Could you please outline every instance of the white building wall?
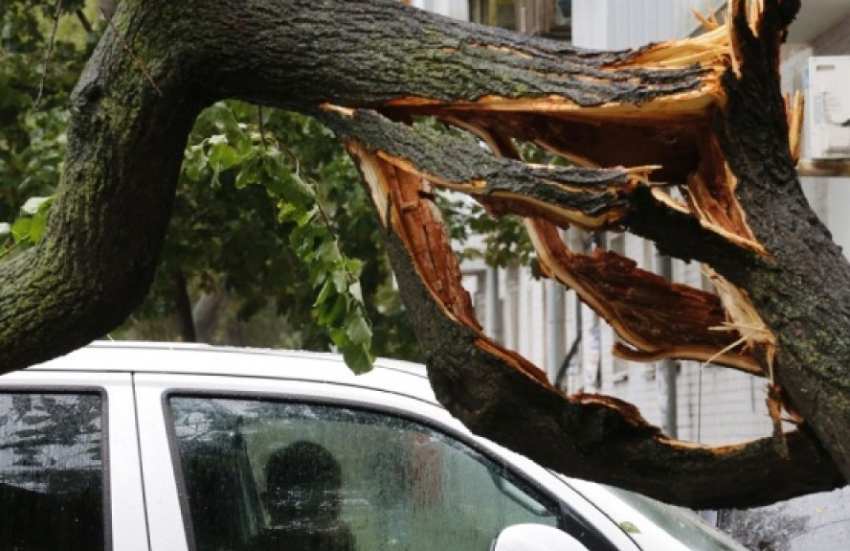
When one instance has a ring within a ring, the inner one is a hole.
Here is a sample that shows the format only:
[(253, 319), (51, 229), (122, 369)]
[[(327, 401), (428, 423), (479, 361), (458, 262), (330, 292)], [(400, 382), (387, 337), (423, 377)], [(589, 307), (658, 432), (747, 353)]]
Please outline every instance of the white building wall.
[[(830, 229), (837, 244), (843, 248), (846, 256), (850, 256), (850, 217), (847, 212), (850, 207), (850, 178), (827, 178), (817, 182), (808, 182), (807, 192), (811, 202), (815, 202), (823, 211), (818, 211), (824, 221)], [(846, 56), (850, 55), (850, 16), (838, 22), (826, 32), (813, 41), (811, 51), (814, 55), (821, 56)]]
[(850, 209), (850, 179), (844, 178), (826, 178), (820, 183), (819, 190), (817, 184), (811, 184), (809, 188), (814, 188), (814, 193), (825, 191), (827, 204), (831, 207), (823, 220), (827, 225), (832, 233), (835, 242), (843, 248), (846, 257), (850, 251), (850, 217), (848, 213)]
[(469, 20), (468, 2), (463, 0), (411, 0), (410, 5), (429, 11), (457, 19), (467, 21)]
[(519, 308), (521, 322), (519, 326), (519, 343), (517, 351), (538, 366), (547, 366), (546, 349), (546, 333), (545, 326), (546, 314), (545, 287), (544, 282), (533, 278), (530, 270), (523, 268), (519, 278), (520, 300)]
[(656, 42), (691, 35), (698, 27), (698, 23), (693, 14), (694, 8), (705, 15), (711, 13), (711, 8), (717, 9), (723, 2), (707, 0), (573, 0), (573, 43), (579, 47), (609, 50), (635, 48), (651, 42)]
[[(830, 229), (837, 244), (843, 248), (846, 255), (850, 250), (850, 217), (844, 216), (845, 206), (850, 206), (850, 178), (822, 178), (802, 177), (801, 183), (812, 208)], [(810, 57), (817, 55), (850, 55), (850, 18), (847, 18), (810, 44), (794, 44), (783, 46), (783, 61), (781, 69), (783, 93), (789, 94), (805, 90), (805, 75)], [(804, 132), (803, 143), (803, 158), (809, 155)]]

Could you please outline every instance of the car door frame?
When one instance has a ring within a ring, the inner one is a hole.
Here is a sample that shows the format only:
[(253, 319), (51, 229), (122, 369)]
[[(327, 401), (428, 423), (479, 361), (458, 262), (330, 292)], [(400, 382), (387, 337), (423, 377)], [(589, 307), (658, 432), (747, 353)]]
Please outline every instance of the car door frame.
[(75, 371), (26, 370), (3, 375), (0, 379), (0, 392), (30, 393), (99, 393), (103, 398), (102, 436), (104, 440), (104, 524), (106, 549), (114, 551), (150, 551), (142, 480), (140, 456), (136, 428), (136, 412), (131, 374), (125, 373), (84, 372)]
[(135, 375), (136, 401), (140, 413), (139, 438), (141, 445), (145, 493), (147, 497), (151, 547), (153, 551), (189, 551), (183, 508), (181, 504), (178, 456), (169, 418), (168, 398), (173, 395), (205, 395), (236, 398), (261, 397), (275, 400), (312, 403), (355, 408), (403, 418), (435, 429), (482, 453), (541, 494), (562, 507), (568, 507), (580, 515), (619, 551), (640, 551), (637, 546), (609, 517), (558, 477), (527, 459), (492, 443), (470, 435), (467, 429), (440, 407), (430, 402), (399, 393), (338, 383), (285, 379), (212, 375), (197, 375), (140, 373)]

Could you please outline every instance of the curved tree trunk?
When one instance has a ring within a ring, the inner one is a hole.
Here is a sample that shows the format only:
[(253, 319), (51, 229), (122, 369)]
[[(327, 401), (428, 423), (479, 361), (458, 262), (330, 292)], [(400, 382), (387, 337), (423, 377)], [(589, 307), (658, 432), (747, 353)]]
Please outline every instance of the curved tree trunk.
[[(34, 249), (0, 267), (0, 365), (3, 372), (19, 369), (77, 348), (113, 328), (142, 301), (152, 276), (165, 232), (186, 138), (198, 111), (216, 99), (237, 98), (319, 116), (345, 143), (358, 164), (387, 234), (399, 284), (428, 358), (429, 376), (441, 402), (473, 430), (564, 473), (618, 485), (692, 507), (749, 506), (843, 485), (850, 472), (850, 434), (847, 365), (850, 358), (850, 269), (805, 202), (794, 170), (796, 109), (788, 112), (778, 90), (778, 43), (800, 4), (790, 0), (764, 0), (763, 11), (733, 0), (731, 27), (714, 29), (703, 37), (617, 53), (583, 52), (560, 44), (450, 21), (393, 2), (377, 0), (262, 0), (258, 2), (182, 0), (124, 0), (70, 99), (69, 155), (45, 239)], [(614, 326), (626, 344), (618, 352), (633, 359), (689, 358), (713, 361), (769, 379), (777, 418), (783, 406), (800, 415), (800, 431), (743, 445), (715, 448), (674, 441), (649, 424), (628, 404), (598, 395), (563, 396), (526, 360), (483, 335), (459, 278), (459, 269), (431, 195), (433, 185), (470, 194), (496, 214), (515, 213), (525, 217), (545, 274), (571, 287)], [(627, 230), (651, 239), (667, 254), (708, 264), (717, 275), (719, 296), (667, 282), (610, 252), (585, 257), (569, 251), (554, 229), (573, 223), (590, 230)], [(523, 163), (510, 139), (531, 141), (578, 164), (572, 169)], [(492, 150), (409, 123), (417, 115), (429, 115), (477, 134)], [(679, 203), (666, 190), (675, 185), (687, 198)]]

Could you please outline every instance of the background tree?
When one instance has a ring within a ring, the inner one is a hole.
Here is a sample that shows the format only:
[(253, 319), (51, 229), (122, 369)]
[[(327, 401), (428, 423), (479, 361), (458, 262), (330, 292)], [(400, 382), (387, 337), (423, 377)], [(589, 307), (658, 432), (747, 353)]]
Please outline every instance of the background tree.
[[(77, 79), (96, 42), (86, 40), (86, 33), (77, 33), (82, 40), (70, 41), (64, 32), (55, 35), (49, 63), (50, 78), (42, 78), (45, 65), (45, 52), (52, 32), (51, 10), (34, 1), (0, 3), (0, 119), (0, 182), (0, 221), (15, 220), (19, 208), (30, 198), (50, 195), (57, 185), (64, 153), (65, 129), (69, 118), (63, 104)], [(75, 12), (81, 8), (81, 2), (65, 2), (67, 16), (76, 18)]]
[[(382, 224), (398, 282), (428, 363), (430, 380), (441, 402), (470, 428), (566, 474), (607, 482), (694, 507), (747, 506), (843, 485), (850, 472), (847, 365), (850, 358), (850, 267), (804, 199), (795, 172), (800, 110), (779, 95), (779, 45), (800, 4), (795, 0), (731, 1), (729, 26), (712, 25), (704, 36), (625, 52), (582, 52), (561, 44), (453, 22), (389, 1), (266, 0), (262, 3), (124, 0), (71, 95), (67, 160), (44, 240), (0, 267), (0, 364), (8, 371), (66, 352), (115, 327), (142, 299), (150, 283), (169, 220), (186, 138), (202, 108), (227, 97), (313, 115), (335, 132), (356, 161)], [(620, 333), (623, 356), (652, 360), (664, 357), (704, 359), (767, 379), (778, 431), (773, 438), (718, 449), (674, 440), (648, 424), (629, 404), (597, 395), (564, 396), (529, 362), (483, 335), (461, 282), (448, 234), (433, 200), (436, 187), (467, 193), (496, 214), (522, 215), (545, 274), (571, 286)], [(592, 231), (627, 230), (655, 241), (663, 253), (711, 266), (718, 296), (668, 282), (607, 251), (585, 256), (570, 252), (554, 229), (571, 223)], [(280, 208), (296, 237), (313, 231), (296, 204), (304, 179), (299, 170), (277, 197), (296, 208)], [(514, 140), (529, 142), (581, 165), (574, 168), (527, 163), (514, 146)], [(415, 121), (423, 115), (468, 130), (488, 144), (490, 150)], [(355, 340), (365, 332), (347, 321), (331, 335)], [(778, 422), (784, 408), (799, 430), (784, 435)]]
[[(147, 299), (111, 337), (120, 338), (196, 341), (236, 345), (273, 346), (326, 350), (332, 345), (327, 328), (316, 322), (320, 312), (313, 308), (317, 298), (308, 271), (323, 272), (331, 268), (309, 255), (299, 256), (289, 242), (293, 224), (279, 221), (276, 198), (264, 185), (291, 177), (294, 161), (315, 186), (322, 206), (333, 215), (327, 219), (333, 233), (346, 235), (341, 251), (349, 259), (377, 259), (366, 264), (360, 277), (367, 316), (374, 320), (372, 346), (375, 354), (414, 359), (418, 357), (416, 342), (393, 285), (378, 228), (364, 193), (358, 188), (356, 168), (327, 130), (305, 116), (231, 102), (221, 102), (204, 111), (189, 137), (175, 207), (161, 261)], [(65, 153), (67, 114), (64, 105), (78, 75), (107, 23), (98, 14), (99, 3), (63, 2), (55, 6), (33, 1), (16, 1), (2, 9), (2, 62), (0, 66), (0, 180), (0, 221), (8, 221), (0, 230), (0, 245), (5, 241), (6, 259), (41, 240)]]

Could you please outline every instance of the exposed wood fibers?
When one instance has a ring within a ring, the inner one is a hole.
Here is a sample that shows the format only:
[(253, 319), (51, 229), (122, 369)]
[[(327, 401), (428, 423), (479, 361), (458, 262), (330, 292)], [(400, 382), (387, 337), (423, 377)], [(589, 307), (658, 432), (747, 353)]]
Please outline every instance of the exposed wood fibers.
[(795, 91), (793, 97), (786, 96), (786, 104), (789, 132), (789, 143), (791, 152), (791, 156), (794, 162), (798, 162), (800, 159), (804, 110), (804, 95), (799, 91)]
[[(545, 275), (575, 290), (581, 298), (611, 325), (622, 341), (615, 344), (615, 354), (629, 360), (647, 362), (669, 359), (708, 361), (758, 376), (767, 376), (775, 386), (772, 368), (775, 340), (744, 293), (710, 271), (718, 295), (674, 283), (637, 267), (635, 262), (609, 251), (597, 251), (590, 256), (569, 251), (555, 226), (577, 225), (590, 231), (619, 230), (627, 207), (613, 206), (594, 216), (518, 192), (492, 190), (484, 179), (456, 183), (402, 158), (349, 141), (348, 150), (357, 161), (385, 226), (400, 235), (423, 282), (448, 316), (478, 333), (477, 348), (497, 357), (551, 388), (542, 370), (483, 334), (467, 292), (462, 288), (460, 271), (441, 218), (430, 199), (432, 185), (471, 195), (496, 215), (507, 213), (522, 215)], [(700, 18), (708, 32), (693, 38), (650, 46), (604, 68), (590, 80), (604, 81), (606, 71), (677, 69), (699, 66), (703, 71), (698, 88), (662, 95), (642, 103), (614, 102), (585, 106), (563, 96), (513, 99), (488, 95), (473, 101), (444, 102), (422, 97), (401, 97), (387, 102), (381, 109), (396, 120), (408, 120), (417, 115), (428, 115), (471, 132), (486, 142), (497, 156), (520, 160), (512, 139), (527, 141), (587, 169), (630, 164), (624, 180), (609, 183), (602, 191), (541, 177), (539, 184), (575, 194), (606, 193), (628, 194), (640, 186), (651, 186), (654, 199), (666, 208), (694, 217), (703, 228), (752, 253), (770, 258), (746, 223), (746, 217), (735, 196), (736, 181), (711, 130), (711, 117), (726, 102), (720, 80), (729, 67), (740, 76), (740, 51), (731, 24), (721, 26), (714, 18)], [(571, 400), (612, 408), (636, 426), (648, 425), (633, 406), (601, 395), (576, 395)], [(787, 103), (792, 152), (798, 153), (802, 111), (801, 96)], [(732, 2), (732, 11), (750, 8), (748, 21), (755, 31), (763, 6), (756, 0)], [(684, 199), (677, 202), (662, 186), (679, 187)], [(501, 54), (529, 57), (523, 52), (487, 47)], [(350, 117), (354, 111), (334, 106), (322, 107)], [(781, 403), (769, 404), (774, 420), (778, 419)], [(659, 436), (672, 446), (690, 446)]]
[(527, 220), (526, 225), (535, 247), (544, 273), (576, 291), (583, 301), (605, 319), (629, 347), (621, 344), (614, 349), (618, 354), (633, 361), (655, 361), (667, 358), (705, 360), (712, 358), (715, 363), (735, 368), (756, 375), (761, 375), (762, 371), (753, 357), (741, 351), (739, 346), (733, 346), (738, 338), (736, 333), (719, 334), (711, 329), (726, 322), (721, 302), (717, 296), (683, 285), (672, 283), (656, 274), (639, 269), (635, 262), (610, 251), (597, 250), (593, 255), (583, 255), (570, 252), (553, 225), (539, 220)]
[(460, 270), (446, 234), (440, 212), (423, 196), (427, 195), (426, 181), (417, 175), (400, 169), (376, 156), (355, 142), (349, 141), (346, 145), (350, 154), (358, 161), (358, 165), (378, 211), (383, 212), (382, 219), (387, 228), (391, 228), (400, 236), (411, 255), (419, 275), (448, 314), (470, 328), (481, 330), (469, 296), (462, 286)]

